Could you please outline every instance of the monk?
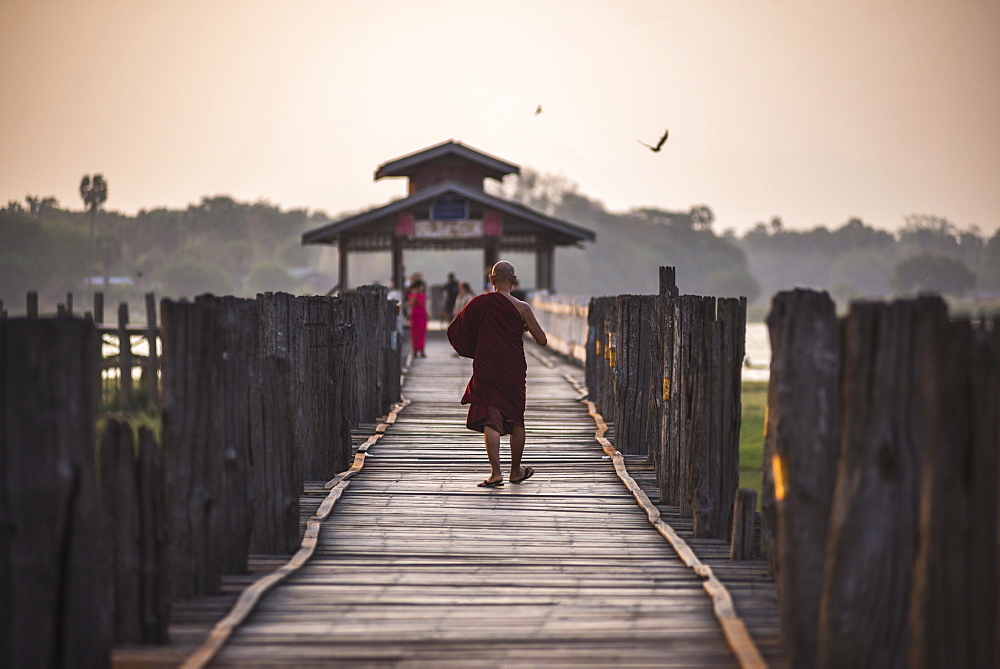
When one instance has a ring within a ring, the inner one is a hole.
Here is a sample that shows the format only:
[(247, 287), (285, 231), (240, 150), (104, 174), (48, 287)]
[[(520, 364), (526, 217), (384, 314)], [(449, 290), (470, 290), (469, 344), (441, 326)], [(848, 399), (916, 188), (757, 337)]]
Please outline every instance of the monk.
[(481, 487), (498, 487), (504, 485), (500, 461), (500, 437), (509, 434), (511, 455), (510, 483), (523, 483), (535, 473), (533, 468), (520, 466), (526, 438), (524, 423), (526, 368), (523, 346), (523, 334), (526, 330), (538, 345), (545, 346), (548, 340), (528, 304), (511, 296), (511, 290), (517, 280), (513, 265), (501, 260), (493, 266), (489, 279), (495, 291), (474, 297), (452, 323), (448, 330), (449, 341), (461, 356), (473, 359), (473, 374), (460, 403), (470, 405), (467, 421), (467, 428), (483, 433), (492, 475), (477, 485)]

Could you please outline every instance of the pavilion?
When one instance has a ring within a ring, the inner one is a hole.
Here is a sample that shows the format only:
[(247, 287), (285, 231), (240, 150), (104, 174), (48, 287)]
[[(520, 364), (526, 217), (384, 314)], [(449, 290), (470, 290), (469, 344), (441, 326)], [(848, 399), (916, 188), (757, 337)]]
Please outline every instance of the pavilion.
[(488, 194), (484, 188), (486, 178), (502, 180), (505, 175), (521, 172), (518, 166), (451, 140), (384, 163), (375, 172), (375, 180), (391, 177), (408, 177), (408, 193), (406, 197), (355, 215), (348, 216), (307, 232), (302, 237), (303, 244), (337, 244), (339, 252), (339, 284), (341, 291), (348, 288), (348, 257), (351, 252), (392, 252), (392, 278), (395, 286), (402, 287), (404, 277), (403, 250), (442, 250), (483, 249), (483, 267), (490, 267), (498, 260), (500, 251), (534, 252), (536, 256), (536, 290), (554, 290), (554, 254), (556, 246), (571, 246), (596, 239), (592, 231), (545, 214), (519, 203)]

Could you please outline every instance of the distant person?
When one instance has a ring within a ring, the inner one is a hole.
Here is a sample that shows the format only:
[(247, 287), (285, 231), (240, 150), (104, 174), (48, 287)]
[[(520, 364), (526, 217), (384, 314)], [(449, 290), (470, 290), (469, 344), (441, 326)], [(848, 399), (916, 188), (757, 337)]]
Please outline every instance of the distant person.
[(426, 357), (424, 350), (425, 346), (428, 318), (426, 303), (426, 285), (422, 279), (417, 279), (411, 283), (409, 296), (410, 318), (410, 329), (411, 343), (414, 357)]
[(460, 282), (459, 291), (456, 297), (455, 303), (452, 310), (452, 320), (458, 316), (465, 307), (474, 297), (470, 284), (467, 282)]
[(404, 327), (410, 327), (411, 312), (410, 301), (410, 295), (412, 291), (412, 287), (417, 280), (422, 280), (422, 274), (418, 272), (414, 272), (409, 278), (404, 280), (402, 307)]
[(444, 285), (441, 291), (443, 298), (443, 308), (440, 316), (440, 320), (450, 320), (454, 307), (455, 303), (460, 287), (454, 273), (450, 272), (447, 276), (447, 281)]
[(547, 340), (529, 305), (511, 296), (510, 292), (516, 280), (514, 269), (510, 262), (500, 261), (491, 269), (490, 280), (496, 291), (473, 298), (448, 328), (449, 341), (459, 354), (473, 359), (473, 374), (460, 403), (470, 405), (467, 420), (467, 428), (483, 433), (492, 474), (477, 486), (498, 487), (504, 484), (500, 461), (500, 437), (509, 434), (511, 458), (510, 483), (522, 483), (534, 474), (534, 468), (521, 466), (525, 440), (524, 414), (525, 404), (526, 363), (523, 348), (523, 332), (528, 331), (536, 343), (545, 347)]

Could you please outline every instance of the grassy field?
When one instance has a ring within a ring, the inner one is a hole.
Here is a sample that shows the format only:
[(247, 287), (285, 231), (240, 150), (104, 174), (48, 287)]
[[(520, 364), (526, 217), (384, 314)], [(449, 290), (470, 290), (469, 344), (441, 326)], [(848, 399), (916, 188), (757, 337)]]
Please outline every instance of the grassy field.
[(762, 480), (763, 437), (764, 417), (767, 400), (767, 381), (744, 381), (742, 385), (742, 421), (740, 437), (740, 488), (751, 488), (758, 491), (758, 506), (760, 501), (760, 491)]

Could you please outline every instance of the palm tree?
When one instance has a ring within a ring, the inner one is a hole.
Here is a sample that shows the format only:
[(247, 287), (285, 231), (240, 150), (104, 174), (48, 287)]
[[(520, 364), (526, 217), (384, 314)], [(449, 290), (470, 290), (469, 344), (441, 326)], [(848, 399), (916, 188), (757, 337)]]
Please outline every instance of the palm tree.
[(94, 259), (94, 230), (96, 214), (107, 199), (108, 193), (108, 185), (101, 174), (96, 174), (92, 176), (84, 175), (80, 184), (80, 194), (86, 208), (90, 213), (90, 257), (92, 266)]

